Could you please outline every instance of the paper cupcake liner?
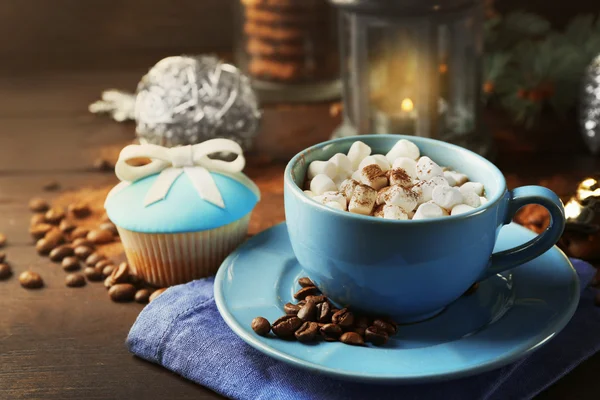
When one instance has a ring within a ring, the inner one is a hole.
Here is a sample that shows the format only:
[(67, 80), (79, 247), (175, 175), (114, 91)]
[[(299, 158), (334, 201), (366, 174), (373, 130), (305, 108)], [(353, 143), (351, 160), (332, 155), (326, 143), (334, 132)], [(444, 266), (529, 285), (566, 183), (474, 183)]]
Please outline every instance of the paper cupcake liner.
[(246, 238), (250, 214), (225, 226), (205, 231), (161, 234), (133, 232), (123, 228), (117, 227), (130, 267), (135, 274), (147, 282), (160, 287), (171, 286), (215, 274), (224, 259)]

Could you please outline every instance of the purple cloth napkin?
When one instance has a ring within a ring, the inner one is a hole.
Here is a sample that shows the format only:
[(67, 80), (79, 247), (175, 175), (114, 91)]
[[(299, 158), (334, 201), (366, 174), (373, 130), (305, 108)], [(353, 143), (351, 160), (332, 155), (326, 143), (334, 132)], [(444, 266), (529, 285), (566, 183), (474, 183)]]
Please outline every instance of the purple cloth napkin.
[[(580, 303), (573, 318), (561, 333), (544, 346), (526, 358), (497, 370), (462, 379), (439, 383), (397, 386), (366, 384), (338, 380), (295, 368), (264, 355), (246, 344), (231, 331), (220, 316), (213, 297), (213, 277), (170, 288), (142, 311), (129, 334), (127, 344), (131, 352), (140, 357), (160, 365), (182, 376), (228, 397), (236, 399), (329, 399), (432, 399), (530, 399), (555, 382), (583, 361), (600, 350), (600, 309), (593, 305), (594, 288), (583, 289)], [(594, 268), (581, 260), (571, 260), (578, 273), (582, 288), (586, 288), (594, 273)]]

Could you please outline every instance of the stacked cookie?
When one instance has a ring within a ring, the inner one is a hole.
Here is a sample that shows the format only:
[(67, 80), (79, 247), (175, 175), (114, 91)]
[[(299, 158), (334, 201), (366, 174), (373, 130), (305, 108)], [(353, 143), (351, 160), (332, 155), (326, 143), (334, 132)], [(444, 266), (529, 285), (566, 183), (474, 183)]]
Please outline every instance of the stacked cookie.
[(331, 38), (336, 35), (330, 23), (332, 19), (332, 11), (326, 0), (240, 0), (243, 5), (245, 42), (245, 51), (248, 57), (247, 71), (252, 77), (260, 80), (287, 83), (296, 83), (334, 79), (337, 74), (338, 65), (335, 42)]

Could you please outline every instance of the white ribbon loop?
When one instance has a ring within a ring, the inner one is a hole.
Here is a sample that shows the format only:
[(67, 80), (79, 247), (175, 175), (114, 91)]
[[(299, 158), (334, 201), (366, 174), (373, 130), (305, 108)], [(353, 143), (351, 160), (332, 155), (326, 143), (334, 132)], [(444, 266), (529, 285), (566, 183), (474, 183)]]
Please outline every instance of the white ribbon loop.
[[(115, 168), (116, 175), (122, 181), (133, 182), (161, 172), (144, 198), (144, 207), (152, 204), (165, 198), (176, 179), (183, 173), (187, 175), (196, 191), (201, 198), (221, 208), (226, 208), (220, 192), (210, 172), (217, 171), (234, 174), (242, 171), (245, 165), (245, 161), (241, 147), (236, 142), (226, 139), (212, 139), (199, 144), (170, 148), (148, 144), (127, 146), (121, 152)], [(207, 156), (217, 152), (235, 153), (238, 157), (232, 161), (227, 161), (212, 159)], [(151, 163), (140, 166), (133, 166), (126, 162), (135, 158), (151, 158)]]

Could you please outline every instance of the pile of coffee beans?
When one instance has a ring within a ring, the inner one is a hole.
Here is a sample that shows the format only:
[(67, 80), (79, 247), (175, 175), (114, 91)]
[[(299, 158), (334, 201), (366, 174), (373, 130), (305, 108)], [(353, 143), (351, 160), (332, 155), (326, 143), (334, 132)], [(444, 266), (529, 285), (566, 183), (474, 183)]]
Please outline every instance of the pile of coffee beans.
[(256, 317), (250, 325), (256, 334), (266, 337), (272, 331), (274, 335), (282, 339), (304, 342), (311, 342), (322, 340), (330, 342), (337, 341), (351, 345), (362, 346), (368, 343), (377, 346), (384, 346), (390, 337), (397, 333), (397, 324), (389, 318), (383, 317), (377, 317), (355, 313), (347, 308), (339, 309), (324, 296), (308, 277), (298, 279), (301, 289), (293, 295), (299, 302), (284, 304), (284, 310), (286, 314), (272, 323), (262, 317)]

